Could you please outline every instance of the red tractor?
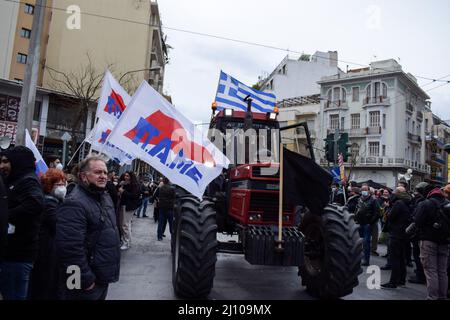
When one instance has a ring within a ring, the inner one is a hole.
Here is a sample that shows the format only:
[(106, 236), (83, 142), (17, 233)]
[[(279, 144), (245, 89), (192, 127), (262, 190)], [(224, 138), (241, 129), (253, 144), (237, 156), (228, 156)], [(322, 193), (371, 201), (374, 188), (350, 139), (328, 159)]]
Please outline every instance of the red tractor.
[[(302, 284), (313, 297), (330, 299), (342, 297), (352, 293), (354, 287), (358, 285), (358, 276), (361, 272), (362, 244), (357, 227), (352, 217), (346, 209), (332, 204), (326, 206), (322, 212), (311, 212), (306, 208), (284, 204), (282, 214), (282, 250), (278, 241), (279, 205), (279, 174), (268, 176), (261, 173), (268, 164), (260, 163), (246, 163), (237, 165), (232, 165), (210, 184), (202, 201), (180, 189), (175, 212), (174, 232), (172, 236), (172, 277), (174, 290), (177, 296), (185, 298), (206, 298), (212, 289), (218, 252), (243, 254), (246, 260), (252, 265), (298, 266)], [(212, 116), (210, 128), (222, 131), (241, 129), (277, 129), (282, 130), (300, 126), (305, 128), (308, 144), (312, 146), (306, 122), (280, 129), (275, 115), (240, 111), (222, 110)], [(217, 233), (237, 235), (239, 240), (234, 242), (221, 242), (217, 240)], [(311, 157), (314, 161), (313, 147), (309, 147)]]

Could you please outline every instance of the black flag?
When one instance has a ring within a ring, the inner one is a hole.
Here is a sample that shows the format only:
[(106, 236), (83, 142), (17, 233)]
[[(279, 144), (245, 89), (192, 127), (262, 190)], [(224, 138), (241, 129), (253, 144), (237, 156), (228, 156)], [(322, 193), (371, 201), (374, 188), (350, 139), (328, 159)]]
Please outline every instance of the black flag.
[(283, 180), (284, 200), (286, 204), (295, 205), (303, 205), (309, 208), (310, 212), (320, 213), (329, 202), (330, 196), (330, 188), (332, 181), (332, 175), (317, 164), (311, 159), (294, 152), (288, 150), (284, 147), (283, 174)]

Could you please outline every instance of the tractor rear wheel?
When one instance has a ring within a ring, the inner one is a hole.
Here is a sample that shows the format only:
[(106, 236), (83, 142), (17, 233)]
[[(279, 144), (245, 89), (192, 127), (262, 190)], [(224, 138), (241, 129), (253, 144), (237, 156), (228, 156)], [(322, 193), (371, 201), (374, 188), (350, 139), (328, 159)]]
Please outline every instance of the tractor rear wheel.
[(354, 287), (358, 285), (358, 275), (362, 273), (361, 260), (363, 255), (362, 242), (359, 235), (358, 228), (349, 212), (344, 208), (333, 205), (329, 205), (324, 210), (322, 216), (311, 214), (307, 214), (302, 220), (300, 228), (305, 237), (305, 244), (304, 263), (299, 269), (299, 274), (302, 279), (302, 285), (306, 286), (307, 290), (312, 296), (322, 299), (334, 299), (342, 297), (352, 293)]
[(175, 218), (175, 228), (172, 243), (172, 279), (174, 290), (177, 296), (184, 298), (204, 298), (209, 294), (213, 286), (213, 281), (215, 274), (215, 265), (217, 258), (217, 234), (216, 213), (212, 202), (208, 201), (200, 201), (193, 197), (185, 197), (180, 200), (180, 206)]

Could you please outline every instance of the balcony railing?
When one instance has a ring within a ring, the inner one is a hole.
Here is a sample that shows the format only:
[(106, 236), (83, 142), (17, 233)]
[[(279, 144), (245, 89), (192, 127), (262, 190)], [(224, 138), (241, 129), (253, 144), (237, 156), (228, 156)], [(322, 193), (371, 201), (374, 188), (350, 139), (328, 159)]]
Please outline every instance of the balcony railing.
[(355, 128), (348, 130), (349, 136), (352, 137), (356, 137), (365, 136), (367, 131), (366, 128)]
[(414, 108), (412, 104), (410, 103), (406, 103), (406, 112), (410, 114), (411, 116), (414, 111)]
[(415, 134), (413, 134), (409, 132), (408, 132), (407, 136), (409, 141), (413, 143), (416, 143), (421, 144), (422, 142), (422, 140), (420, 136)]
[(366, 130), (366, 134), (368, 135), (372, 135), (381, 134), (382, 130), (381, 126), (376, 126), (374, 127), (367, 127)]
[(378, 97), (365, 97), (363, 100), (363, 105), (390, 105), (390, 98), (381, 96), (376, 96)]
[(423, 113), (421, 111), (417, 111), (417, 120), (420, 122), (424, 121), (423, 120)]
[(339, 108), (348, 108), (348, 105), (346, 101), (338, 100), (336, 101), (326, 101), (325, 103), (325, 107), (326, 109)]

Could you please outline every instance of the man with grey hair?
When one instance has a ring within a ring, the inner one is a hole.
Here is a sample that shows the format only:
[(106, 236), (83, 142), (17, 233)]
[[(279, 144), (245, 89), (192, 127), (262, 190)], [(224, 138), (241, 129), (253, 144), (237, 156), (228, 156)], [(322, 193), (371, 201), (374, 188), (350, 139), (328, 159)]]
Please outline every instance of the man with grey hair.
[(105, 300), (109, 283), (118, 281), (120, 268), (120, 243), (119, 232), (117, 227), (114, 206), (110, 197), (106, 190), (107, 176), (107, 168), (104, 159), (95, 155), (81, 162), (79, 166), (79, 183), (70, 194), (59, 208), (57, 212), (56, 239), (56, 247), (61, 277), (60, 282), (61, 298), (68, 300)]

